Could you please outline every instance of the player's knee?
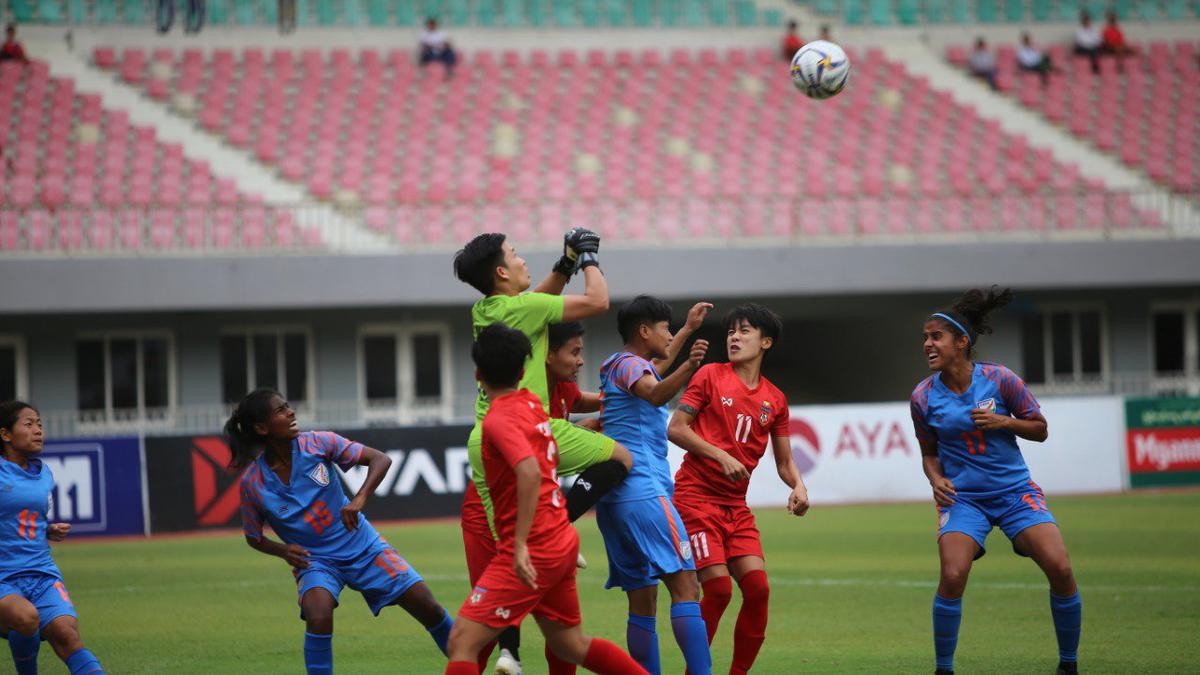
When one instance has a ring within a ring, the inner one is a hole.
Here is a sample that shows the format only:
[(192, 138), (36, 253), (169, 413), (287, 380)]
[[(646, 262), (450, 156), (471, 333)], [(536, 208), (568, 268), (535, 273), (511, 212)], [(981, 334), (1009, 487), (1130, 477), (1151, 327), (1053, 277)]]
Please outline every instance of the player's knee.
[(627, 472), (631, 470), (633, 465), (633, 459), (632, 454), (626, 447), (619, 443), (615, 443), (612, 454), (612, 459), (617, 461), (625, 468)]
[(428, 628), (435, 626), (442, 621), (445, 611), (424, 582), (418, 582), (401, 596), (399, 604), (423, 625)]
[(65, 616), (54, 620), (47, 625), (43, 632), (43, 636), (57, 654), (69, 656), (85, 647), (79, 633), (77, 624), (73, 618)]
[(941, 575), (941, 588), (950, 592), (956, 597), (961, 595), (966, 585), (969, 572), (969, 568), (964, 566), (948, 566), (942, 568)]
[(746, 577), (739, 585), (745, 602), (764, 604), (768, 602), (770, 594), (770, 588), (769, 583), (765, 574), (760, 574)]
[(669, 577), (667, 585), (670, 592), (673, 603), (684, 602), (698, 602), (700, 599), (700, 586), (695, 572), (685, 571), (674, 574)]
[(1049, 563), (1046, 568), (1047, 575), (1053, 583), (1060, 585), (1070, 585), (1073, 581), (1073, 570), (1068, 557), (1064, 556)]
[(11, 629), (25, 637), (32, 637), (39, 631), (39, 615), (36, 609), (31, 604), (27, 609), (21, 610), (15, 613), (6, 623), (10, 624)]
[(310, 589), (302, 598), (301, 607), (310, 631), (324, 634), (332, 632), (333, 614), (335, 603), (331, 595), (323, 589)]
[(724, 607), (731, 603), (733, 592), (732, 581), (729, 576), (718, 576), (703, 583), (703, 599), (708, 602)]
[(547, 647), (558, 658), (573, 664), (581, 664), (587, 655), (588, 639), (578, 630), (573, 631), (559, 631), (547, 637)]

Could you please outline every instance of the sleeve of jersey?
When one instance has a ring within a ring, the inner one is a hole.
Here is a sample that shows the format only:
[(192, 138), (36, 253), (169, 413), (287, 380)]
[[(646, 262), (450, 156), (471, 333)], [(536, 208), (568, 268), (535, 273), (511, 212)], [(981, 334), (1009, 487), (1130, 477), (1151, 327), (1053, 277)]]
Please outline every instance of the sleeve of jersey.
[(709, 384), (711, 369), (706, 366), (700, 369), (688, 384), (679, 402), (679, 407), (688, 406), (697, 414), (706, 407), (711, 397), (711, 390)]
[(243, 533), (248, 538), (259, 542), (263, 536), (262, 531), (263, 525), (261, 512), (253, 496), (252, 490), (248, 486), (248, 481), (243, 480), (240, 485), (240, 512), (242, 520)]
[(361, 443), (352, 441), (332, 432), (318, 432), (318, 441), (322, 450), (321, 455), (345, 470), (357, 465), (361, 457), (364, 447)]
[(772, 426), (772, 435), (789, 434), (790, 418), (790, 412), (786, 398), (779, 396), (778, 399), (779, 411)]
[(509, 326), (527, 333), (533, 333), (539, 331), (549, 324), (561, 322), (563, 314), (564, 300), (562, 296), (536, 292), (529, 292), (512, 299), (508, 316)]
[(925, 405), (927, 393), (922, 385), (913, 392), (910, 403), (910, 410), (916, 436), (919, 441), (936, 441), (936, 435), (926, 422), (924, 403)]
[(1040, 405), (1021, 378), (1010, 370), (1002, 369), (1000, 378), (999, 388), (1006, 405), (1014, 417), (1021, 419), (1033, 419), (1040, 411)]
[(534, 450), (522, 429), (533, 423), (522, 415), (519, 419), (508, 415), (501, 419), (496, 419), (491, 416), (485, 418), (482, 431), (484, 446), (499, 453), (510, 467), (515, 467), (517, 463), (529, 457), (534, 457)]
[(618, 366), (614, 383), (622, 390), (630, 393), (634, 384), (646, 375), (654, 373), (653, 365), (644, 359), (637, 357), (631, 357), (623, 360)]

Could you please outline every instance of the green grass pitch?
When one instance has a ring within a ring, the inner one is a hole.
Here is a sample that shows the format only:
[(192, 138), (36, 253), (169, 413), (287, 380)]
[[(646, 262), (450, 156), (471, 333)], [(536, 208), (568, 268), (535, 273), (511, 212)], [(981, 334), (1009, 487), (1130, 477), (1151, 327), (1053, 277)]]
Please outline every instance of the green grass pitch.
[[(136, 542), (121, 541), (57, 546), (56, 557), (81, 616), (82, 637), (111, 673), (303, 673), (302, 634), (290, 572), (281, 561), (252, 551), (237, 534)], [(933, 506), (908, 504), (815, 508), (801, 520), (774, 509), (758, 510), (773, 591), (768, 636), (755, 671), (761, 673), (929, 673), (934, 668), (929, 611), (937, 575)], [(1063, 528), (1085, 603), (1080, 665), (1089, 673), (1179, 673), (1200, 671), (1200, 492), (1052, 498), (1051, 506)], [(1057, 657), (1044, 577), (1031, 561), (1016, 557), (997, 530), (989, 540), (990, 553), (976, 564), (967, 593), (956, 664), (959, 673), (1052, 673)], [(357, 593), (346, 590), (335, 618), (335, 666), (340, 673), (441, 673), (445, 662), (423, 630), (399, 608), (389, 608), (374, 619)], [(384, 534), (428, 580), (439, 599), (455, 614), (467, 593), (461, 538), (456, 522), (383, 527)], [(623, 644), (626, 609), (623, 593), (602, 590), (607, 564), (594, 521), (586, 518), (579, 526), (591, 568), (579, 575), (585, 630)], [(736, 594), (713, 645), (714, 673), (728, 670), (734, 620), (740, 602)], [(660, 594), (660, 636), (664, 673), (682, 673), (682, 663), (670, 633), (664, 590)], [(524, 625), (524, 663), (527, 674), (545, 673), (540, 634), (531, 620)], [(47, 647), (39, 658), (44, 673), (67, 672)], [(3, 654), (0, 672), (9, 672), (10, 662)]]

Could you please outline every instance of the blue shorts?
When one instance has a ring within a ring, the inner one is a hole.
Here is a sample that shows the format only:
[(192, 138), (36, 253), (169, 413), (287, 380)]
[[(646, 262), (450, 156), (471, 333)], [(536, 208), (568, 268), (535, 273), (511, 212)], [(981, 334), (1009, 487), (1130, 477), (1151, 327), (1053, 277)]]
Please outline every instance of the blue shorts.
[[(978, 559), (986, 553), (985, 540), (994, 526), (998, 526), (1011, 541), (1027, 528), (1044, 523), (1056, 523), (1046, 504), (1043, 490), (1030, 480), (1029, 486), (995, 495), (983, 497), (971, 497), (958, 494), (953, 505), (946, 507), (938, 506), (938, 538), (949, 532), (959, 532), (970, 536), (978, 545), (980, 549), (974, 559)], [(1018, 549), (1014, 540), (1012, 549), (1019, 555), (1028, 556), (1028, 554)]]
[(0, 582), (0, 597), (11, 595), (19, 595), (33, 604), (39, 614), (39, 630), (44, 629), (51, 621), (62, 616), (77, 618), (77, 614), (66, 588), (61, 578), (55, 575), (39, 572), (17, 573)]
[(316, 558), (309, 558), (309, 567), (305, 569), (294, 569), (298, 588), (298, 599), (301, 600), (307, 591), (314, 588), (325, 588), (333, 596), (336, 607), (341, 590), (346, 586), (360, 592), (373, 614), (378, 615), (381, 609), (394, 602), (414, 585), (424, 579), (381, 537), (362, 556), (347, 562)]
[(603, 537), (609, 561), (610, 573), (605, 588), (619, 586), (626, 592), (655, 585), (660, 577), (686, 570), (695, 570), (687, 532), (673, 504), (666, 497), (655, 497), (647, 499), (612, 503), (601, 502), (595, 507), (599, 529)]

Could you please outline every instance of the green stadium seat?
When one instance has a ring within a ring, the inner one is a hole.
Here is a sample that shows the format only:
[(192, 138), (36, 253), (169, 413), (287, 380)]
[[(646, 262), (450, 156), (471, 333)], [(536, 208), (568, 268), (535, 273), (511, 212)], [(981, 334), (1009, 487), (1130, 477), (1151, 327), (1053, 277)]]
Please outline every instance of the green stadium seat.
[(1034, 21), (1043, 22), (1050, 21), (1054, 13), (1054, 9), (1052, 0), (1031, 0), (1031, 14)]
[(116, 18), (116, 10), (114, 0), (96, 0), (94, 4), (94, 19), (101, 24), (107, 24), (115, 22)]
[(1167, 18), (1173, 20), (1192, 18), (1196, 15), (1187, 0), (1166, 0), (1164, 8), (1164, 12)]
[(659, 4), (659, 23), (665, 27), (672, 27), (681, 25), (683, 20), (682, 15), (682, 5), (680, 0), (662, 0)]
[(647, 27), (652, 25), (654, 20), (653, 13), (650, 0), (633, 0), (630, 13), (632, 19), (633, 25), (640, 27)]
[(471, 24), (471, 11), (466, 0), (450, 0), (447, 9), (447, 17), (450, 23), (457, 26), (465, 26)]
[(973, 21), (972, 13), (972, 9), (970, 0), (949, 0), (949, 20), (956, 23), (967, 23)]
[(600, 25), (600, 15), (599, 0), (580, 0), (579, 9), (581, 23), (584, 27), (595, 28)]
[(366, 9), (368, 22), (371, 26), (379, 27), (388, 25), (389, 13), (386, 0), (367, 0), (367, 5)]
[(552, 0), (553, 4), (552, 8), (554, 21), (557, 26), (568, 27), (577, 25), (577, 21), (575, 4), (573, 0)]
[(1122, 21), (1128, 18), (1132, 15), (1133, 0), (1116, 0), (1111, 7), (1117, 14)]
[[(1080, 8), (1077, 0), (1060, 0), (1057, 4), (1057, 15), (1060, 20), (1067, 21), (1074, 23), (1078, 20)], [(1099, 17), (1093, 17), (1095, 20)]]
[(628, 21), (627, 11), (628, 7), (627, 3), (622, 0), (604, 0), (604, 6), (603, 11), (604, 21), (609, 25), (618, 27), (627, 25)]
[(863, 4), (863, 0), (844, 0), (844, 10), (846, 23), (850, 25), (863, 25), (865, 18), (865, 9)]
[(919, 9), (918, 0), (897, 0), (896, 13), (898, 22), (903, 25), (915, 25), (918, 21)]
[(143, 24), (146, 20), (146, 11), (145, 0), (125, 0), (124, 7), (123, 22), (130, 24)]
[(891, 11), (890, 0), (868, 0), (868, 5), (870, 16), (870, 22), (875, 25), (890, 25), (892, 22), (892, 15)]
[(998, 22), (999, 12), (998, 0), (977, 0), (976, 9), (976, 19), (981, 23), (994, 23)]
[(1024, 0), (1004, 0), (1004, 17), (1006, 21), (1013, 23), (1019, 23), (1026, 21), (1026, 12)]
[(39, 20), (48, 23), (60, 23), (63, 19), (62, 4), (60, 0), (39, 0), (37, 11)]
[(783, 14), (779, 9), (773, 8), (764, 9), (762, 13), (762, 23), (767, 26), (777, 27), (783, 25)]
[(409, 0), (391, 0), (390, 4), (394, 10), (396, 18), (396, 24), (404, 26), (415, 26), (418, 20), (413, 3)]
[(815, 0), (813, 7), (816, 12), (823, 15), (836, 15), (839, 11), (839, 5), (838, 0)]
[[(229, 8), (227, 0), (206, 0), (206, 12), (205, 19), (207, 24), (214, 25), (225, 25), (228, 21), (228, 10)], [(96, 4), (96, 10), (98, 17), (101, 11), (101, 6), (106, 2), (102, 0)]]
[(508, 26), (521, 26), (524, 22), (524, 18), (520, 0), (502, 0), (501, 15), (501, 25)]
[(342, 7), (342, 12), (344, 23), (349, 26), (363, 26), (366, 22), (366, 14), (363, 0), (344, 0)]
[(260, 0), (260, 15), (263, 21), (268, 25), (276, 25), (278, 22), (278, 0)]
[(946, 23), (948, 12), (946, 5), (946, 0), (924, 0), (924, 5), (925, 9), (924, 14), (925, 21), (934, 24)]
[(234, 23), (241, 25), (257, 25), (259, 22), (257, 11), (256, 3), (243, 0), (235, 3), (234, 8)]
[(545, 6), (541, 0), (530, 0), (525, 12), (526, 20), (530, 26), (539, 27), (546, 25), (547, 14), (545, 10)]
[(317, 23), (322, 26), (331, 26), (336, 24), (338, 16), (337, 5), (334, 0), (316, 0), (316, 13)]
[[(725, 26), (729, 25), (730, 19), (728, 8), (728, 4), (722, 0), (710, 0), (708, 8), (708, 15), (711, 24), (717, 26)], [(831, 2), (836, 2), (836, 0), (828, 0)]]
[(495, 6), (493, 2), (484, 2), (477, 7), (474, 17), (478, 26), (491, 27), (496, 25), (496, 17)]
[(752, 0), (734, 0), (734, 12), (736, 23), (741, 26), (752, 26), (758, 23), (757, 8)]
[(89, 17), (88, 7), (86, 0), (69, 0), (68, 5), (68, 15), (71, 21), (77, 23), (83, 23), (88, 21)]
[(35, 6), (31, 0), (11, 0), (10, 8), (14, 17), (17, 22), (30, 22), (34, 20), (35, 16)]
[(1155, 20), (1161, 18), (1161, 13), (1156, 2), (1152, 2), (1145, 0), (1138, 1), (1134, 8), (1134, 17), (1146, 20)]

